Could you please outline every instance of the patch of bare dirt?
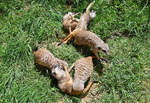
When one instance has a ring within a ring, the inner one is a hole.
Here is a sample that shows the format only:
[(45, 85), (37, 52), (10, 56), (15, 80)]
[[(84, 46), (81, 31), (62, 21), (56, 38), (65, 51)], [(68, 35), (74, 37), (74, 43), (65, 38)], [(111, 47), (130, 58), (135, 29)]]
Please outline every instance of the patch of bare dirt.
[(81, 99), (81, 103), (90, 103), (90, 101), (95, 100), (93, 101), (100, 99), (102, 95), (102, 92), (99, 92), (97, 88), (99, 87), (99, 84), (93, 84), (93, 85), (87, 95)]

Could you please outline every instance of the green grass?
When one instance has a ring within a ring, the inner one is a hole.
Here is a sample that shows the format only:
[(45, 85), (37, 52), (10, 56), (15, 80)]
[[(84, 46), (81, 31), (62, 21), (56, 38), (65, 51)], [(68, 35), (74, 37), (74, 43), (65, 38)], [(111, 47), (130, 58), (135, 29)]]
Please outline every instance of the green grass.
[[(0, 3), (0, 103), (24, 103), (28, 102), (35, 103), (54, 103), (64, 99), (64, 103), (76, 103), (81, 102), (82, 98), (68, 95), (59, 90), (55, 81), (43, 68), (39, 68), (35, 66), (32, 51), (38, 43), (46, 46), (55, 56), (67, 61), (70, 65), (78, 59), (91, 54), (88, 48), (74, 46), (73, 43), (56, 48), (55, 43), (59, 41), (55, 34), (58, 32), (60, 38), (66, 37), (62, 27), (62, 16), (69, 11), (79, 12), (83, 12), (87, 6), (92, 0), (71, 0), (72, 5), (68, 6), (64, 0), (25, 0), (2, 0)], [(146, 103), (150, 102), (150, 31), (150, 2), (147, 0), (114, 0), (114, 2), (110, 2), (102, 0), (96, 0), (95, 5), (91, 8), (97, 11), (97, 16), (90, 23), (89, 30), (94, 32), (109, 44), (110, 50), (110, 57), (105, 57), (109, 59), (109, 64), (104, 64), (94, 60), (94, 72), (91, 79), (99, 81), (96, 88), (92, 89), (88, 94), (89, 102), (104, 103), (115, 103), (119, 102), (128, 103), (126, 102), (133, 103), (137, 102), (140, 103)], [(100, 74), (100, 69), (103, 67), (104, 72)], [(120, 35), (116, 33), (120, 31)], [(97, 97), (96, 100), (93, 98)], [(81, 52), (84, 51), (88, 53)]]

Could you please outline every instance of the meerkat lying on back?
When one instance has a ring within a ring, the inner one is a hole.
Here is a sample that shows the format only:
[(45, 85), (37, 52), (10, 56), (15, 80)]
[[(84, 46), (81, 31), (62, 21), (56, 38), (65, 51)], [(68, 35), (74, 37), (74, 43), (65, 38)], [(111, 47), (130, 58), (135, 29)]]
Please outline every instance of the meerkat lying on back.
[(71, 31), (75, 30), (77, 28), (84, 29), (82, 30), (87, 30), (87, 26), (88, 26), (90, 20), (94, 18), (96, 16), (96, 12), (92, 10), (92, 12), (90, 12), (90, 10), (91, 6), (96, 2), (94, 1), (91, 3), (90, 4), (87, 8), (85, 13), (82, 15), (81, 14), (80, 20), (76, 18), (73, 17), (79, 14), (77, 13), (75, 14), (71, 12), (68, 12), (68, 13), (64, 15), (63, 20), (63, 25), (65, 29), (69, 31), (70, 34), (71, 32)]
[(87, 30), (87, 26), (88, 26), (90, 20), (91, 20), (96, 16), (96, 12), (92, 10), (92, 12), (90, 12), (90, 8), (91, 8), (93, 4), (94, 6), (95, 1), (94, 1), (90, 3), (86, 9), (85, 13), (81, 15), (81, 17), (80, 18), (77, 26), (76, 29)]
[[(78, 21), (78, 25), (76, 26), (75, 30), (72, 31), (74, 32), (70, 32), (70, 34), (64, 39), (64, 43), (65, 41), (69, 41), (72, 37), (74, 37), (72, 36), (79, 32), (82, 32), (83, 30), (87, 30), (87, 26), (88, 26), (90, 20), (96, 16), (96, 12), (92, 11), (91, 13), (90, 10), (91, 6), (96, 2), (94, 1), (91, 3), (90, 3), (86, 10), (86, 12), (82, 15)], [(67, 23), (69, 25), (70, 24), (71, 26), (71, 23), (67, 21), (71, 20), (69, 19), (66, 18), (70, 18), (71, 18), (73, 14), (70, 12), (63, 17), (67, 19), (66, 20), (63, 20), (67, 22), (66, 24), (65, 23), (63, 23), (64, 27), (69, 27), (66, 25)], [(62, 43), (57, 44), (59, 45)], [(69, 40), (67, 40), (68, 38)]]
[[(34, 56), (35, 62), (36, 63), (43, 66), (48, 67), (46, 68), (50, 69), (51, 72), (53, 77), (55, 77), (58, 81), (58, 87), (64, 92), (66, 92), (72, 95), (76, 95), (76, 92), (74, 92), (72, 87), (73, 85), (73, 81), (67, 69), (68, 68), (68, 64), (66, 62), (59, 59), (55, 57), (53, 57), (55, 56), (46, 49), (42, 48), (38, 49), (38, 50), (34, 52)], [(84, 93), (86, 93), (88, 89), (85, 89)], [(82, 92), (81, 92), (77, 94), (82, 94)]]
[(68, 66), (67, 62), (59, 59), (55, 57), (54, 56), (51, 52), (46, 49), (42, 48), (38, 49), (38, 50), (34, 52), (34, 56), (35, 62), (36, 63), (42, 66), (44, 66), (51, 70), (56, 64), (59, 64), (62, 68), (64, 66), (68, 67)]
[[(93, 84), (93, 82), (89, 82), (87, 86), (86, 87), (85, 89), (84, 85), (86, 81), (87, 83), (87, 81), (90, 77), (93, 71), (93, 65), (92, 58), (90, 55), (89, 57), (78, 59), (80, 60), (77, 60), (69, 70), (68, 72), (67, 68), (65, 66), (64, 68), (64, 72), (62, 68), (60, 69), (59, 65), (57, 65), (53, 68), (52, 69), (52, 74), (58, 81), (58, 85), (60, 89), (64, 92), (66, 92), (72, 95), (79, 95), (83, 94), (82, 95), (86, 93), (90, 88)], [(74, 67), (75, 71), (74, 78), (73, 81), (71, 77), (69, 73), (70, 70)]]

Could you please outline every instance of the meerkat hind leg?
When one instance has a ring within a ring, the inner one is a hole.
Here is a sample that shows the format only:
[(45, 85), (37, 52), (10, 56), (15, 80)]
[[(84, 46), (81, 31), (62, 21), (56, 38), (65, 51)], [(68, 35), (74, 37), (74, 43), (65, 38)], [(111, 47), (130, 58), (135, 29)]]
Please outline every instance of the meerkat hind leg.
[(66, 66), (64, 66), (65, 71), (68, 77), (70, 77), (70, 75)]
[(70, 34), (57, 44), (57, 46), (59, 46), (63, 43), (68, 43), (69, 39), (70, 41), (73, 36), (74, 35), (70, 33)]
[(68, 39), (62, 42), (65, 43), (65, 44), (69, 42), (72, 38), (72, 36), (71, 37), (67, 38)]
[(89, 82), (85, 89), (83, 90), (82, 94), (86, 94), (84, 93), (88, 92), (88, 90), (92, 87), (93, 83), (94, 82)]
[(74, 34), (72, 31), (66, 38), (65, 37), (63, 43), (68, 43), (68, 40), (69, 42), (72, 38)]
[(71, 33), (71, 27), (69, 27), (69, 33)]
[(75, 65), (74, 62), (68, 70), (69, 74), (74, 67)]

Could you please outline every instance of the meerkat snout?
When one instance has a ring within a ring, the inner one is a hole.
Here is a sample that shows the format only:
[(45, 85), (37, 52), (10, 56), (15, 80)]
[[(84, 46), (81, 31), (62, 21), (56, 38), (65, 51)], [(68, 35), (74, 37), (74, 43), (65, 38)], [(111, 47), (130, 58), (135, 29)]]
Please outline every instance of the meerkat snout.
[(107, 55), (109, 55), (109, 48), (108, 44), (105, 43), (102, 45), (97, 46), (97, 49), (103, 52)]

